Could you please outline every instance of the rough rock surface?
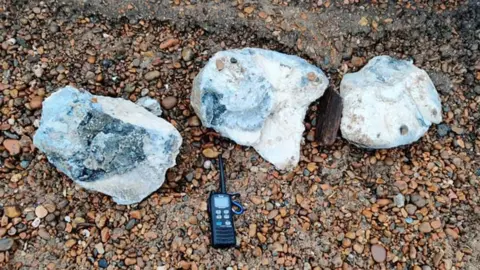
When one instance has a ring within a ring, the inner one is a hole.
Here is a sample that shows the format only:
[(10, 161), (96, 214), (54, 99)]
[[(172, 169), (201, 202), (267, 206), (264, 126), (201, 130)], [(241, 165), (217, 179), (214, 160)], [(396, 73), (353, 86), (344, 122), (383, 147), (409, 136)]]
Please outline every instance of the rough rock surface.
[(137, 203), (159, 188), (164, 181), (166, 170), (175, 165), (175, 158), (178, 153), (182, 140), (181, 136), (175, 128), (163, 119), (157, 117), (138, 105), (123, 99), (98, 96), (66, 86), (50, 96), (43, 104), (43, 111), (40, 126), (34, 137), (34, 144), (47, 155), (49, 161), (78, 184), (83, 187), (110, 195), (118, 204), (126, 204)]
[(157, 116), (161, 116), (162, 112), (161, 106), (160, 105), (158, 101), (149, 97), (142, 97), (136, 101), (136, 104), (141, 106), (143, 107), (152, 113)]
[(303, 121), (308, 105), (323, 94), (328, 84), (328, 79), (321, 70), (298, 57), (261, 49), (246, 48), (239, 50), (220, 51), (212, 57), (195, 79), (191, 99), (191, 103), (195, 111), (200, 118), (204, 126), (213, 128), (225, 136), (240, 144), (253, 147), (267, 160), (280, 169), (290, 169), (298, 164), (299, 158), (300, 144), (304, 128)]
[(442, 119), (441, 102), (435, 87), (426, 72), (416, 67), (409, 61), (399, 60), (386, 56), (379, 56), (374, 58), (358, 72), (345, 75), (340, 86), (340, 93), (344, 101), (344, 106), (341, 127), (342, 136), (351, 142), (362, 147), (379, 149), (384, 148), (390, 148), (411, 143), (416, 141), (425, 134), (432, 123), (440, 123)]

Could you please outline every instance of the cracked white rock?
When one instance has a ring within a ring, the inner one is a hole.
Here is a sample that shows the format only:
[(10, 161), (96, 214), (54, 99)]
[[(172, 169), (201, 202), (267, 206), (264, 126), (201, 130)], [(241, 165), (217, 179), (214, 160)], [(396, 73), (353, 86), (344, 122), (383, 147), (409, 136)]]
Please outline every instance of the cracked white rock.
[(441, 102), (434, 85), (426, 72), (416, 67), (409, 61), (399, 60), (386, 56), (379, 56), (370, 60), (367, 65), (358, 72), (344, 75), (340, 87), (340, 94), (343, 99), (344, 106), (341, 123), (341, 131), (343, 138), (361, 147), (379, 149), (390, 148), (415, 142), (425, 134), (432, 123), (438, 124), (442, 121)]
[(54, 93), (43, 102), (43, 110), (39, 128), (34, 137), (34, 145), (46, 154), (49, 161), (78, 184), (85, 188), (101, 192), (111, 196), (118, 204), (130, 204), (139, 202), (156, 190), (163, 184), (167, 169), (173, 167), (182, 141), (180, 134), (170, 123), (154, 115), (143, 108), (127, 100), (93, 95), (85, 91), (80, 91), (72, 87), (65, 87)]
[(322, 96), (328, 84), (328, 79), (321, 70), (298, 57), (267, 50), (250, 48), (238, 50), (232, 50), (222, 51), (215, 54), (197, 76), (194, 81), (191, 99), (191, 104), (204, 126), (213, 128), (224, 136), (229, 138), (242, 145), (253, 146), (263, 158), (275, 165), (279, 169), (291, 169), (296, 166), (299, 160), (301, 139), (304, 128), (303, 119), (310, 103)]

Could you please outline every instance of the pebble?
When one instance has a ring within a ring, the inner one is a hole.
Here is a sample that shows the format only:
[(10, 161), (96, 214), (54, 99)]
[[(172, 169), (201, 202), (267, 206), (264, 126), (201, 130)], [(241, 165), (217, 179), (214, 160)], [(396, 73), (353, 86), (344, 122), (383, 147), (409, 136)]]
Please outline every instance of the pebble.
[(34, 219), (32, 223), (32, 227), (35, 228), (37, 228), (40, 224), (41, 222), (40, 217), (39, 219), (38, 217)]
[(0, 251), (7, 251), (11, 249), (14, 243), (14, 240), (8, 237), (0, 239)]
[(59, 30), (59, 26), (55, 23), (51, 23), (49, 26), (49, 31), (52, 33), (57, 33)]
[(45, 228), (40, 228), (38, 232), (38, 235), (42, 238), (46, 240), (49, 240), (51, 236), (50, 235), (46, 230)]
[(144, 77), (145, 80), (150, 81), (154, 80), (160, 77), (160, 75), (161, 75), (159, 71), (155, 70), (153, 71), (151, 71), (145, 74)]
[(110, 229), (106, 227), (104, 227), (101, 231), (101, 239), (103, 243), (109, 242), (108, 241), (110, 238)]
[(361, 254), (363, 253), (364, 249), (364, 245), (363, 245), (359, 243), (355, 243), (353, 247), (353, 249), (354, 249), (356, 253)]
[(134, 227), (136, 223), (136, 219), (130, 219), (127, 224), (125, 228), (128, 230), (130, 230)]
[(34, 96), (30, 101), (30, 108), (33, 109), (40, 109), (42, 107), (43, 97), (39, 96)]
[(161, 102), (162, 107), (167, 110), (169, 110), (176, 106), (177, 102), (177, 98), (173, 96), (166, 96)]
[(126, 258), (124, 262), (126, 263), (124, 264), (128, 266), (132, 265), (135, 265), (136, 263), (136, 258)]
[(407, 204), (405, 207), (406, 210), (409, 215), (414, 215), (417, 209), (417, 207), (416, 206), (411, 204)]
[(36, 216), (39, 218), (43, 218), (48, 215), (48, 211), (47, 210), (44, 206), (40, 205), (36, 207), (35, 212)]
[(43, 69), (40, 65), (35, 65), (32, 70), (33, 70), (34, 75), (38, 78), (41, 78), (43, 75), (44, 70)]
[(457, 125), (453, 125), (451, 128), (452, 131), (459, 135), (462, 135), (464, 132), (464, 128), (458, 127)]
[(96, 57), (91, 55), (87, 57), (87, 62), (91, 64), (95, 64), (96, 60)]
[(13, 156), (19, 154), (21, 150), (21, 148), (19, 140), (11, 139), (7, 139), (3, 141), (3, 145), (9, 153), (9, 154)]
[(423, 233), (430, 233), (432, 230), (430, 223), (426, 222), (424, 222), (419, 225), (419, 230)]
[(203, 165), (204, 168), (208, 170), (209, 169), (211, 168), (212, 162), (210, 160), (206, 160)]
[(103, 243), (99, 243), (95, 245), (95, 248), (99, 254), (104, 254), (105, 250), (104, 251)]
[(109, 265), (106, 259), (103, 258), (98, 261), (98, 265), (99, 267), (104, 269), (108, 267)]
[(372, 245), (371, 250), (372, 256), (375, 261), (379, 263), (383, 262), (386, 260), (386, 256), (387, 254), (386, 250), (383, 246), (376, 244), (374, 245)]
[(400, 193), (398, 194), (394, 197), (394, 202), (396, 206), (400, 208), (404, 206), (405, 204), (405, 198), (403, 194)]
[(459, 234), (454, 230), (450, 228), (446, 228), (445, 231), (445, 233), (455, 239), (458, 239), (459, 238)]
[(182, 57), (183, 60), (187, 62), (193, 59), (194, 54), (192, 48), (188, 47), (184, 47), (186, 48), (183, 48), (181, 53)]
[(65, 247), (70, 248), (74, 246), (77, 242), (75, 239), (70, 239), (65, 242)]
[(411, 197), (411, 202), (416, 205), (416, 206), (420, 208), (424, 207), (427, 203), (427, 202), (423, 197), (418, 194), (413, 194)]
[(257, 233), (257, 237), (261, 243), (265, 243), (267, 239), (264, 235), (259, 232)]
[(217, 70), (220, 71), (224, 69), (224, 65), (225, 65), (223, 61), (219, 59), (215, 61), (217, 62), (215, 63), (216, 65)]
[(193, 127), (197, 127), (201, 125), (201, 123), (198, 117), (196, 115), (191, 117), (188, 120), (188, 126)]
[(352, 65), (355, 67), (360, 67), (364, 65), (364, 59), (361, 57), (353, 56), (351, 60)]
[(19, 207), (15, 205), (13, 206), (5, 206), (4, 209), (4, 213), (7, 217), (11, 218), (15, 218), (20, 216), (21, 215), (21, 211)]
[(447, 126), (449, 125), (443, 124), (439, 124), (437, 127), (437, 134), (441, 137), (443, 137), (447, 135), (450, 130), (451, 129)]
[(180, 43), (181, 42), (177, 39), (169, 39), (165, 41), (160, 44), (160, 49), (167, 49), (176, 45)]
[(210, 158), (217, 158), (220, 153), (215, 150), (211, 148), (207, 148), (203, 150), (202, 153), (205, 157)]
[(430, 223), (430, 224), (433, 229), (438, 229), (442, 227), (442, 222), (439, 220), (435, 220)]

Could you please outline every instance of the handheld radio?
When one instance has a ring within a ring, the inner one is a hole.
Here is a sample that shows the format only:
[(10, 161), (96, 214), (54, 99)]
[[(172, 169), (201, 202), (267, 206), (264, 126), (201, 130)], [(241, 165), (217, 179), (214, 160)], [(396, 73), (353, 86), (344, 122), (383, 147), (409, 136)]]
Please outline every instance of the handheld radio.
[[(227, 193), (226, 188), (226, 183), (222, 157), (220, 155), (218, 159), (220, 175), (220, 192), (211, 192), (208, 201), (208, 208), (210, 220), (211, 234), (211, 240), (213, 248), (225, 248), (234, 247), (236, 244), (236, 236), (233, 218), (233, 214), (238, 215), (242, 214), (244, 212), (244, 208), (239, 202), (232, 200), (232, 199), (241, 195), (238, 193)], [(235, 211), (234, 207), (239, 209)]]

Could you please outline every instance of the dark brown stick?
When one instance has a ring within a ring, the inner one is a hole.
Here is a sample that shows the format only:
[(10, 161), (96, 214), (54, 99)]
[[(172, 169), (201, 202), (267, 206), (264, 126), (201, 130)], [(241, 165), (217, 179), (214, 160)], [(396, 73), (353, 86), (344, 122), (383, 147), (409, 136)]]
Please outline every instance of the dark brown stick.
[(320, 144), (325, 145), (332, 145), (335, 141), (340, 125), (341, 118), (343, 106), (343, 102), (341, 96), (334, 90), (329, 87), (321, 98), (318, 107), (317, 121), (316, 132), (316, 139)]

